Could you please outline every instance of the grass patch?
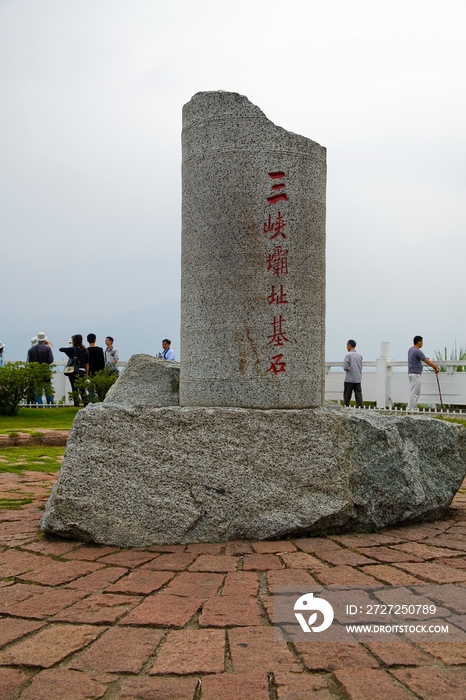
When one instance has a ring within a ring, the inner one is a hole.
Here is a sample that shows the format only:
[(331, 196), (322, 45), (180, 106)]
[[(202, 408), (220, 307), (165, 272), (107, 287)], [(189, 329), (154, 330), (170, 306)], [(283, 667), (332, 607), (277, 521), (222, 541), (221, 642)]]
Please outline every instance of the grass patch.
[(9, 510), (20, 509), (22, 506), (33, 502), (33, 498), (24, 497), (19, 499), (8, 499), (0, 498), (0, 510)]
[(16, 416), (0, 416), (0, 434), (7, 434), (11, 432), (32, 432), (38, 429), (45, 429), (68, 430), (71, 426), (79, 408), (73, 406), (69, 407), (44, 408), (20, 408)]
[(39, 471), (45, 473), (55, 473), (60, 469), (63, 455), (65, 451), (65, 447), (14, 447), (0, 448), (0, 472), (4, 472), (15, 473), (21, 475), (26, 471)]
[(462, 419), (452, 418), (448, 418), (443, 416), (439, 416), (437, 420), (442, 420), (448, 422), (456, 423), (461, 425), (466, 428), (466, 420)]

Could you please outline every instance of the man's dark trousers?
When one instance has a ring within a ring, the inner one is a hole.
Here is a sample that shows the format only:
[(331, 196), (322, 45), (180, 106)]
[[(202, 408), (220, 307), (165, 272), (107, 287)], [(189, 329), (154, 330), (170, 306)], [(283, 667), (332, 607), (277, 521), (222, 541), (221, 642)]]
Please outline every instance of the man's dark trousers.
[(362, 396), (361, 383), (344, 382), (344, 402), (345, 406), (349, 406), (351, 398), (353, 391), (354, 391), (357, 407), (362, 407)]

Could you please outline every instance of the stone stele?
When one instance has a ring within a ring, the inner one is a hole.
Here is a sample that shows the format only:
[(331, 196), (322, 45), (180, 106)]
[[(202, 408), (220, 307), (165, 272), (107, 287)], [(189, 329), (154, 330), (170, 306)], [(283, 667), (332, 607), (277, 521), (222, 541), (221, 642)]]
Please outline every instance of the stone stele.
[(183, 199), (182, 214), (181, 354), (180, 406), (222, 406), (256, 408), (300, 408), (322, 406), (324, 395), (326, 149), (314, 141), (277, 126), (242, 94), (221, 92), (198, 92), (183, 109), (182, 162)]
[(122, 547), (195, 542), (217, 542), (232, 539), (262, 539), (320, 530), (329, 532), (379, 529), (402, 522), (438, 518), (451, 502), (464, 477), (466, 460), (466, 431), (460, 426), (432, 419), (382, 416), (373, 412), (333, 406), (296, 410), (268, 410), (229, 408), (132, 406), (108, 402), (87, 407), (78, 413), (71, 430), (61, 473), (47, 504), (40, 528), (49, 533)]

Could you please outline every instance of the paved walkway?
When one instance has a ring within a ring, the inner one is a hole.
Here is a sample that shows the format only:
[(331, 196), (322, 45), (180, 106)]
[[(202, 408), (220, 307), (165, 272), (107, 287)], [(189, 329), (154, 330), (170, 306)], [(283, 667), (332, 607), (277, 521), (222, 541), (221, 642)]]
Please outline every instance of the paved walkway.
[(0, 499), (34, 499), (20, 510), (0, 510), (0, 699), (43, 700), (123, 699), (168, 700), (394, 700), (460, 700), (466, 698), (466, 643), (319, 644), (274, 642), (271, 621), (274, 585), (339, 584), (445, 584), (466, 609), (466, 491), (455, 496), (454, 507), (444, 520), (430, 524), (401, 527), (380, 534), (336, 536), (278, 541), (160, 546), (123, 550), (106, 546), (91, 546), (56, 538), (43, 538), (38, 531), (38, 520), (55, 476), (27, 472), (23, 477), (0, 473)]

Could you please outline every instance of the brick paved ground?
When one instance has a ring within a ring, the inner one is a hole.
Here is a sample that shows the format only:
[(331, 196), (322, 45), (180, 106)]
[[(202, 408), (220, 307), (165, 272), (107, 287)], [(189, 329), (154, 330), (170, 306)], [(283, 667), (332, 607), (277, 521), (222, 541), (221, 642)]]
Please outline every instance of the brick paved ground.
[(80, 700), (96, 698), (134, 700), (338, 700), (405, 700), (416, 698), (431, 700), (466, 699), (466, 643), (374, 643), (366, 645), (318, 644), (274, 642), (271, 621), (274, 586), (312, 583), (339, 584), (444, 584), (447, 598), (466, 613), (466, 567), (466, 494), (458, 494), (447, 519), (430, 524), (401, 527), (374, 534), (295, 539), (291, 541), (241, 542), (179, 546), (156, 546), (126, 550), (105, 546), (91, 546), (60, 539), (45, 539), (37, 532), (44, 501), (56, 476), (27, 472), (23, 477), (0, 473), (0, 498), (18, 499), (26, 495), (35, 501), (19, 510), (0, 511), (0, 700)]

